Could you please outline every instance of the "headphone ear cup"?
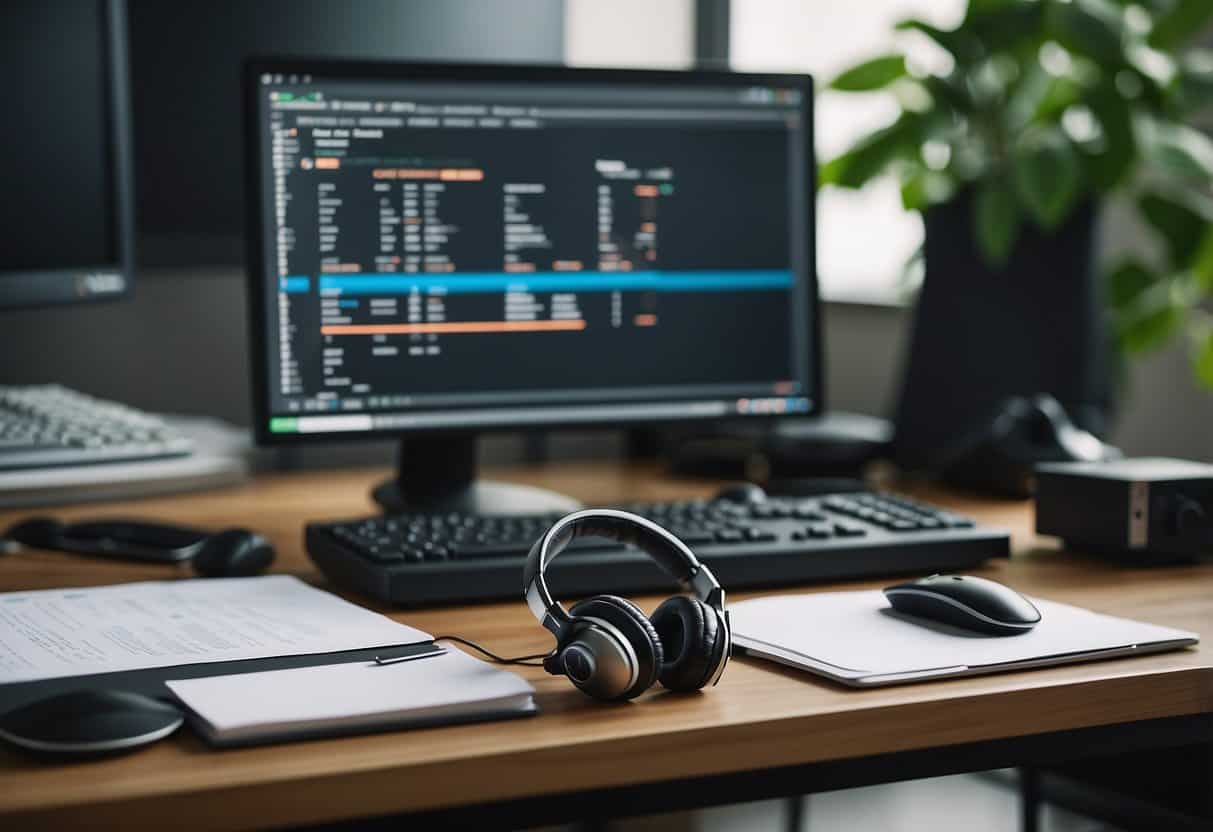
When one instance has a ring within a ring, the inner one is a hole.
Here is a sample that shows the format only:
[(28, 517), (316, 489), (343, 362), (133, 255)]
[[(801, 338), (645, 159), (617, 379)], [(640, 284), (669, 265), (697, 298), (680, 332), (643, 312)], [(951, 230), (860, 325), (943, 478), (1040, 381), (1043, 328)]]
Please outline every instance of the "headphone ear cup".
[(672, 691), (687, 692), (701, 689), (708, 681), (721, 659), (723, 635), (715, 611), (698, 599), (684, 596), (674, 596), (663, 602), (653, 614), (651, 621), (661, 640), (665, 658), (659, 674), (660, 684)]
[(580, 602), (570, 609), (570, 614), (575, 618), (597, 618), (611, 625), (621, 633), (635, 652), (638, 664), (636, 681), (618, 699), (632, 699), (654, 685), (663, 664), (663, 651), (661, 641), (651, 622), (638, 607), (626, 599), (611, 595), (600, 595)]

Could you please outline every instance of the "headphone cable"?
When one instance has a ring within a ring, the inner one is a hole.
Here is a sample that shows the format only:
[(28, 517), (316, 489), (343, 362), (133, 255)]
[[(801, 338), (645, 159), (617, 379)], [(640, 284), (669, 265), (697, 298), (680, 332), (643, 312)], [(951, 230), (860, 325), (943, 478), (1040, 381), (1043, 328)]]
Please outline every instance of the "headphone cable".
[(543, 653), (513, 657), (503, 657), (489, 650), (476, 642), (454, 635), (439, 635), (434, 638), (433, 642), (446, 641), (452, 641), (469, 647), (488, 657), (491, 661), (501, 664), (518, 665), (536, 667), (543, 667), (542, 661), (534, 661), (545, 659), (555, 655), (556, 651), (554, 650)]

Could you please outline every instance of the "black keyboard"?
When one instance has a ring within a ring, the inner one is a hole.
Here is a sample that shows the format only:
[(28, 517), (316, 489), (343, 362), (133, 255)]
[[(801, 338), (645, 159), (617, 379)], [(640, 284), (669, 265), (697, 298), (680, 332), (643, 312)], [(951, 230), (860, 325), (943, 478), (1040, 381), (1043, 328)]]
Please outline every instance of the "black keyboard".
[(159, 417), (118, 403), (93, 397), (58, 385), (0, 386), (0, 471), (7, 470), (152, 459), (188, 455), (193, 450), (191, 441), (173, 430)]
[[(645, 516), (679, 536), (707, 563), (726, 589), (861, 577), (955, 571), (976, 566), (989, 558), (1009, 555), (1009, 533), (977, 526), (972, 519), (891, 494), (853, 493), (804, 498), (769, 497), (749, 504), (722, 499), (611, 506)], [(389, 602), (406, 605), (521, 597), (523, 561), (531, 545), (559, 515), (483, 516), (453, 513), (393, 515), (307, 525), (305, 546), (314, 562), (334, 583)], [(675, 583), (641, 552), (605, 540), (575, 539), (565, 555), (553, 561), (548, 573), (554, 590), (563, 595), (673, 589)]]

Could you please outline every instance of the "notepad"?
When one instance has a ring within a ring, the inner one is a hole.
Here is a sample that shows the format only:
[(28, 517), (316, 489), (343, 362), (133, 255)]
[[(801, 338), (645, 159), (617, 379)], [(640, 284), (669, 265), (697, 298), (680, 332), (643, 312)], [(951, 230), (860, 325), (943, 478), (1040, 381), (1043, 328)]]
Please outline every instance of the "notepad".
[(1032, 598), (1043, 618), (1031, 632), (1013, 636), (992, 636), (912, 617), (894, 611), (880, 590), (779, 596), (730, 604), (734, 644), (749, 654), (811, 672), (850, 686), (875, 686), (948, 677), (974, 675), (1180, 649), (1198, 642), (1198, 634), (1101, 614), (1069, 605)]
[(353, 663), (170, 681), (166, 685), (188, 710), (191, 725), (212, 745), (242, 745), (430, 725), (519, 717), (535, 713), (534, 688), (518, 675), (492, 666), (451, 648), (432, 656), (393, 664)]

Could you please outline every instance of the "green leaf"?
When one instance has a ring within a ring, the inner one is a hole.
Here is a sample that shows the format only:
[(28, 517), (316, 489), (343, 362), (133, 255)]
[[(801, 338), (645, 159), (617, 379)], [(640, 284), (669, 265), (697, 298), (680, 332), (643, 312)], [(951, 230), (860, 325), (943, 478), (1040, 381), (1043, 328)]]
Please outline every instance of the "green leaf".
[(998, 11), (1007, 7), (1017, 5), (1023, 2), (1023, 0), (969, 0), (967, 7), (965, 18), (966, 22), (971, 20), (979, 16)]
[(1118, 94), (1110, 82), (1093, 91), (1087, 98), (1087, 104), (1100, 126), (1103, 136), (1102, 147), (1098, 152), (1087, 152), (1088, 170), (1095, 185), (1103, 191), (1112, 190), (1126, 179), (1137, 157), (1137, 141), (1132, 120), (1132, 111), (1128, 102)]
[(903, 207), (908, 211), (923, 211), (932, 206), (950, 201), (956, 193), (957, 185), (953, 177), (946, 172), (928, 169), (915, 165), (908, 176), (903, 172), (901, 191)]
[(1062, 45), (1073, 52), (1090, 58), (1106, 70), (1113, 70), (1126, 64), (1126, 59), (1120, 33), (1108, 17), (1096, 13), (1083, 3), (1051, 3), (1047, 21), (1048, 33)]
[(1148, 138), (1145, 148), (1152, 162), (1165, 172), (1183, 179), (1189, 179), (1206, 186), (1213, 181), (1213, 140), (1203, 133), (1185, 125), (1169, 122), (1151, 121), (1146, 131)]
[(905, 112), (893, 125), (875, 132), (861, 139), (846, 152), (822, 165), (819, 172), (819, 184), (858, 189), (882, 173), (894, 159), (915, 153), (917, 148), (918, 118)]
[(907, 75), (904, 56), (891, 54), (872, 59), (848, 69), (835, 78), (829, 85), (831, 89), (849, 92), (862, 92), (880, 89)]
[(1045, 230), (1054, 230), (1067, 218), (1080, 192), (1081, 180), (1080, 161), (1069, 140), (1057, 130), (1039, 131), (1019, 144), (1012, 157), (1012, 167), (1016, 188), (1020, 198), (1037, 224)]
[(967, 63), (976, 59), (980, 51), (980, 45), (976, 43), (971, 34), (962, 28), (954, 30), (943, 30), (919, 19), (912, 18), (898, 22), (895, 26), (896, 31), (916, 31), (927, 37), (952, 55), (958, 63)]
[(1065, 77), (1050, 77), (1047, 85), (1033, 115), (1033, 119), (1037, 121), (1056, 121), (1066, 109), (1079, 100), (1083, 92), (1082, 87), (1072, 79)]
[(1169, 11), (1157, 20), (1148, 38), (1150, 45), (1156, 48), (1173, 50), (1203, 31), (1213, 18), (1213, 4), (1208, 0), (1178, 0)]
[(943, 104), (958, 114), (971, 114), (976, 108), (975, 103), (963, 83), (955, 83), (951, 80), (935, 76), (931, 76), (921, 81), (934, 100)]
[(1185, 204), (1161, 193), (1146, 193), (1137, 201), (1141, 213), (1166, 242), (1171, 261), (1175, 265), (1186, 265), (1200, 246), (1208, 225), (1207, 219)]
[(1193, 258), (1191, 267), (1197, 286), (1206, 293), (1213, 293), (1213, 224), (1206, 227), (1204, 235), (1198, 246)]
[(1038, 46), (1043, 24), (1044, 8), (1049, 4), (1022, 0), (1013, 0), (1009, 2), (986, 2), (980, 4), (982, 8), (974, 9), (974, 4), (970, 4), (970, 12), (961, 28), (972, 33), (986, 54), (1017, 51), (1021, 47), (1030, 47), (1034, 50)]
[(1205, 333), (1203, 337), (1203, 343), (1198, 347), (1193, 356), (1193, 370), (1198, 381), (1207, 387), (1213, 388), (1213, 330)]
[(1173, 91), (1179, 100), (1179, 106), (1185, 111), (1206, 109), (1213, 104), (1213, 49), (1188, 49), (1179, 60), (1179, 75)]
[(1168, 292), (1156, 292), (1148, 294), (1136, 308), (1121, 317), (1116, 326), (1121, 345), (1129, 352), (1141, 352), (1155, 349), (1167, 343), (1183, 324), (1186, 314), (1186, 306), (1175, 302)]
[(1107, 283), (1108, 303), (1115, 309), (1121, 309), (1131, 306), (1155, 281), (1154, 277), (1138, 260), (1130, 259), (1123, 262), (1109, 273)]
[(1019, 206), (1014, 193), (1005, 183), (995, 180), (983, 182), (974, 202), (974, 221), (978, 246), (987, 264), (999, 269), (1006, 265), (1018, 235), (1021, 219)]
[(902, 182), (900, 190), (903, 208), (908, 211), (921, 211), (927, 207), (926, 176), (926, 171), (919, 171), (912, 176)]

